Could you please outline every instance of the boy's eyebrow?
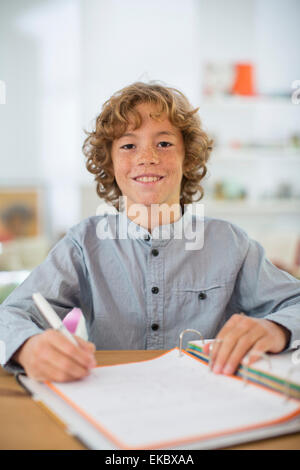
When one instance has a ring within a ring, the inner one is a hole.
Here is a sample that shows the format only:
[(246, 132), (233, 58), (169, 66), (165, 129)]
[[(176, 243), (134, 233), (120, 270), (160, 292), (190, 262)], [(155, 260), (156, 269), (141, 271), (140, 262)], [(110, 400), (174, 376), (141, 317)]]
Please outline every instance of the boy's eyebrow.
[(156, 134), (157, 136), (164, 135), (169, 135), (177, 137), (175, 136), (177, 135), (173, 132), (169, 131), (162, 131)]
[[(170, 131), (161, 131), (157, 133), (156, 132), (155, 136), (165, 135), (169, 135), (177, 137), (176, 136), (176, 134)], [(123, 134), (120, 138), (127, 137), (134, 137), (138, 136), (134, 133), (127, 133)]]

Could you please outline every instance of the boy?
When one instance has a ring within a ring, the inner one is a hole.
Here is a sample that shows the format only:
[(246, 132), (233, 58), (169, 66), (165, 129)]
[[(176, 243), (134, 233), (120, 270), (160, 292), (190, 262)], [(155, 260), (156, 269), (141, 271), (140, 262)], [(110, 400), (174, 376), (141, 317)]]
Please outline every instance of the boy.
[[(212, 355), (214, 372), (232, 374), (246, 353), (264, 352), (278, 353), (291, 345), (300, 335), (300, 282), (272, 265), (264, 256), (262, 247), (233, 224), (215, 219), (204, 219), (203, 242), (187, 250), (187, 241), (195, 226), (200, 231), (199, 219), (187, 210), (181, 215), (185, 205), (202, 196), (201, 179), (206, 175), (206, 164), (213, 144), (201, 127), (196, 111), (179, 91), (156, 84), (135, 83), (113, 95), (104, 105), (93, 132), (89, 133), (83, 147), (89, 171), (96, 175), (97, 193), (118, 210), (116, 215), (90, 217), (68, 231), (67, 235), (53, 248), (44, 262), (33, 271), (27, 280), (8, 297), (0, 309), (0, 338), (5, 340), (7, 352), (5, 367), (12, 371), (22, 366), (27, 374), (39, 380), (68, 381), (83, 378), (95, 364), (93, 356), (95, 345), (97, 349), (168, 349), (178, 345), (179, 334), (186, 328), (198, 329), (205, 338), (217, 338)], [(62, 318), (74, 307), (80, 307), (85, 315), (90, 343), (78, 338), (79, 346), (75, 346), (58, 332), (49, 330), (33, 303), (31, 296), (36, 290), (43, 294)], [(125, 208), (120, 205), (120, 195), (125, 199)]]

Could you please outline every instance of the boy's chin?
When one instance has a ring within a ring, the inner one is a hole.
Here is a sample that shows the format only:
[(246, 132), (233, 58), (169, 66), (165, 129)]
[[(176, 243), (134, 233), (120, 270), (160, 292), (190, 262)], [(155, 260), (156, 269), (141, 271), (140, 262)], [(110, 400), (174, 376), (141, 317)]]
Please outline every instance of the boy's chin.
[(151, 208), (151, 206), (155, 206), (163, 204), (167, 203), (166, 202), (158, 198), (150, 198), (152, 199), (146, 198), (148, 199), (141, 199), (136, 201), (135, 204), (140, 205), (142, 205), (148, 208)]
[(149, 194), (147, 195), (134, 195), (137, 197), (131, 198), (128, 197), (127, 202), (128, 206), (132, 206), (136, 205), (137, 206), (141, 205), (147, 207), (147, 208), (151, 208), (151, 206), (164, 205), (172, 206), (176, 204), (180, 205), (180, 200), (176, 201), (176, 200), (172, 202), (167, 198), (157, 194)]

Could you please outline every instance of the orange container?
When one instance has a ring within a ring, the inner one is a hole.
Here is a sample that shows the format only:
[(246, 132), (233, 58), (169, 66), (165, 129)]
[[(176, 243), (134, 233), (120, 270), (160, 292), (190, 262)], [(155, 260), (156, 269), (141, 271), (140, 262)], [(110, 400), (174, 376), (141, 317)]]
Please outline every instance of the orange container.
[(232, 94), (240, 95), (253, 96), (256, 94), (254, 82), (254, 68), (252, 64), (248, 63), (237, 63), (235, 66), (235, 78), (234, 83), (232, 89)]

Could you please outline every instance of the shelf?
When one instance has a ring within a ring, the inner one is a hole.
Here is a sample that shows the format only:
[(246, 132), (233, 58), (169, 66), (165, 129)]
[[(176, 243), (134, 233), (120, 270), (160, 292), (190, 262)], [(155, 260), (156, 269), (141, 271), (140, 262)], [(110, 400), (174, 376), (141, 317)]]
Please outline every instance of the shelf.
[(300, 199), (271, 199), (251, 201), (247, 200), (238, 201), (234, 200), (219, 200), (221, 201), (208, 199), (201, 201), (204, 206), (205, 215), (212, 216), (215, 214), (221, 215), (267, 215), (271, 214), (276, 215), (289, 214), (300, 215)]
[(294, 109), (298, 106), (292, 103), (292, 97), (287, 96), (285, 97), (259, 96), (217, 96), (215, 97), (205, 97), (200, 104), (200, 111), (204, 107), (216, 107), (220, 108), (225, 107), (226, 109), (231, 108), (249, 108), (262, 107), (282, 107)]
[(265, 159), (272, 159), (289, 160), (289, 163), (300, 163), (300, 148), (289, 147), (281, 148), (283, 149), (277, 148), (268, 147), (262, 148), (233, 148), (226, 146), (217, 147), (212, 151), (211, 158), (215, 160), (237, 160), (244, 161), (242, 160)]

